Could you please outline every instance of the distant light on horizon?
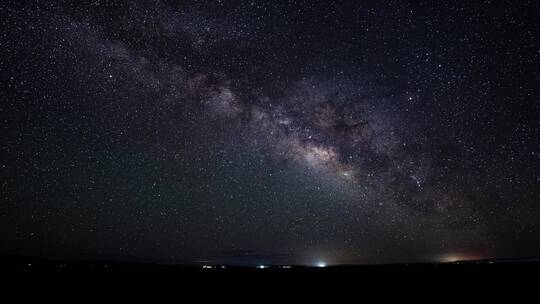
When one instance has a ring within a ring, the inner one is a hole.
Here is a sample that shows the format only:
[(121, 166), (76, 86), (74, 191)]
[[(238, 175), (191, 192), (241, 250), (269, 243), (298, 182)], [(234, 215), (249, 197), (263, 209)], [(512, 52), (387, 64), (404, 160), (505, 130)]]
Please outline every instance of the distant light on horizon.
[(320, 268), (325, 267), (327, 266), (326, 263), (322, 262), (318, 262), (316, 265), (316, 267), (322, 267)]
[(474, 254), (464, 254), (456, 253), (454, 254), (448, 254), (440, 256), (437, 260), (440, 262), (445, 263), (456, 263), (464, 261), (471, 261), (483, 259), (484, 257)]

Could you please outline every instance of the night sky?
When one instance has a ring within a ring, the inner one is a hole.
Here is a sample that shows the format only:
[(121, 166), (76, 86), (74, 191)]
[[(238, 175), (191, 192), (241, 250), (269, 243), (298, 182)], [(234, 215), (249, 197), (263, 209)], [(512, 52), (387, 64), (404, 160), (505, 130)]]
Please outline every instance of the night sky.
[(540, 6), (534, 1), (142, 1), (3, 1), (0, 5), (0, 119), (1, 123), (0, 254), (69, 259), (105, 259), (184, 263), (219, 263), (230, 264), (287, 263), (298, 264), (381, 263), (535, 256), (540, 254), (540, 45), (538, 37)]

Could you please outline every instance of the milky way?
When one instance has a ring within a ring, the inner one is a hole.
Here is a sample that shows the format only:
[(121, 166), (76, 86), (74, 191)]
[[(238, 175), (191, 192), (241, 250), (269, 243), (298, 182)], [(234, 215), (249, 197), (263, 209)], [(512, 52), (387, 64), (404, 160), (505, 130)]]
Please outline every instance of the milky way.
[(524, 1), (505, 6), (484, 1), (472, 3), (396, 3), (364, 4), (342, 1), (184, 1), (105, 1), (77, 2), (52, 1), (33, 4), (1, 3), (2, 19), (2, 163), (1, 254), (129, 259), (178, 262), (273, 263), (376, 263), (538, 255), (540, 251), (539, 174), (538, 73), (539, 45), (535, 33), (538, 4)]

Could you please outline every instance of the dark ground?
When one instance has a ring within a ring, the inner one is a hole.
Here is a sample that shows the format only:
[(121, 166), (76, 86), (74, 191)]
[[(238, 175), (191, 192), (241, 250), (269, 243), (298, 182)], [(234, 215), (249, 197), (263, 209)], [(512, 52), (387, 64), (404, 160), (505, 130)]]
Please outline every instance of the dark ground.
[(172, 295), (177, 299), (192, 299), (191, 293), (202, 299), (214, 297), (219, 300), (227, 296), (255, 298), (269, 300), (273, 297), (292, 299), (297, 295), (304, 299), (311, 296), (321, 301), (325, 295), (337, 304), (340, 297), (346, 302), (353, 297), (371, 300), (370, 294), (380, 299), (395, 297), (401, 299), (408, 297), (415, 300), (423, 298), (452, 300), (473, 299), (475, 294), (484, 299), (491, 296), (499, 298), (500, 293), (515, 299), (520, 297), (531, 298), (525, 294), (535, 292), (540, 263), (535, 259), (438, 263), (377, 265), (351, 265), (329, 266), (325, 268), (296, 266), (286, 269), (274, 266), (264, 269), (253, 267), (216, 267), (212, 269), (203, 269), (201, 264), (189, 266), (101, 261), (55, 261), (25, 257), (5, 257), (0, 260), (0, 277), (4, 278), (3, 291), (21, 290), (20, 296), (75, 295), (75, 298), (113, 293), (122, 296), (133, 296), (148, 295), (152, 298)]
[(53, 273), (57, 274), (66, 273), (88, 272), (97, 273), (122, 273), (153, 272), (186, 274), (197, 273), (230, 273), (234, 272), (255, 273), (294, 273), (303, 272), (323, 274), (329, 274), (343, 272), (366, 273), (384, 273), (409, 274), (417, 272), (427, 272), (436, 274), (451, 273), (463, 273), (467, 272), (501, 274), (505, 272), (525, 272), (538, 273), (540, 262), (538, 258), (505, 259), (495, 260), (461, 261), (445, 263), (414, 263), (367, 265), (337, 265), (322, 267), (315, 267), (300, 265), (267, 265), (261, 270), (257, 265), (249, 266), (205, 265), (191, 264), (182, 265), (139, 262), (126, 262), (87, 260), (82, 261), (68, 260), (51, 260), (28, 257), (2, 257), (0, 264), (1, 269), (9, 271), (29, 273)]

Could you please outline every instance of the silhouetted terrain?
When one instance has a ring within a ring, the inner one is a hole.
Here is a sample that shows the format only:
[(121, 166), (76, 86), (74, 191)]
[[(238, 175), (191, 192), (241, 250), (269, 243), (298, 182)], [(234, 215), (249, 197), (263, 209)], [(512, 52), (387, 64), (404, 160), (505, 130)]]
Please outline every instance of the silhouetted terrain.
[(29, 257), (3, 257), (0, 261), (1, 268), (5, 271), (10, 271), (30, 273), (37, 272), (57, 273), (84, 272), (109, 273), (151, 272), (182, 273), (214, 273), (243, 272), (262, 273), (269, 272), (273, 273), (302, 272), (325, 273), (347, 272), (370, 273), (413, 273), (419, 271), (425, 271), (437, 273), (456, 273), (474, 271), (493, 273), (502, 273), (499, 271), (523, 271), (537, 272), (540, 268), (540, 259), (536, 257), (505, 259), (498, 259), (471, 261), (461, 261), (445, 263), (421, 263), (366, 265), (335, 265), (323, 267), (296, 265), (266, 265), (262, 267), (258, 265), (246, 266), (214, 265), (186, 264), (168, 264), (137, 262), (124, 262), (99, 260), (83, 260), (79, 261), (69, 260), (51, 260)]

